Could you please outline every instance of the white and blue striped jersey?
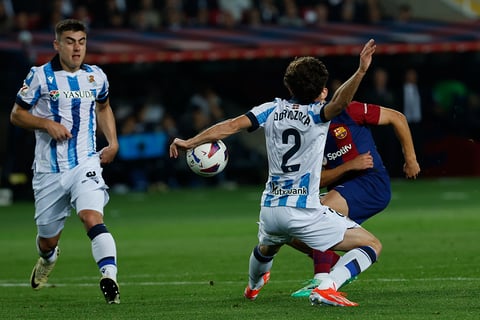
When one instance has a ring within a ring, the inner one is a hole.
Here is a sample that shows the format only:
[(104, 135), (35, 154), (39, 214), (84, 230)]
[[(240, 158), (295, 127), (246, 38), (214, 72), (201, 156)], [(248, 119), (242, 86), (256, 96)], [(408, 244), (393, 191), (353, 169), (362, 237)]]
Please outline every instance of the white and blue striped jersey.
[(303, 208), (316, 208), (321, 207), (319, 198), (320, 178), (324, 148), (330, 122), (324, 119), (323, 114), (324, 103), (315, 103), (307, 105), (301, 105), (277, 97), (273, 102), (268, 102), (251, 109), (246, 115), (252, 121), (251, 131), (263, 126), (265, 135), (269, 174), (260, 204), (267, 207), (284, 206)]
[(16, 97), (16, 103), (22, 107), (30, 111), (33, 115), (53, 120), (62, 124), (70, 131), (73, 137), (63, 142), (58, 142), (51, 138), (47, 132), (40, 130), (35, 130), (36, 145), (33, 167), (35, 172), (51, 173), (62, 172), (72, 169), (85, 159), (96, 155), (96, 119), (95, 110), (96, 102), (104, 103), (108, 98), (108, 93), (109, 84), (106, 75), (98, 66), (83, 64), (79, 70), (73, 73), (62, 70), (58, 56), (42, 66), (32, 67)]

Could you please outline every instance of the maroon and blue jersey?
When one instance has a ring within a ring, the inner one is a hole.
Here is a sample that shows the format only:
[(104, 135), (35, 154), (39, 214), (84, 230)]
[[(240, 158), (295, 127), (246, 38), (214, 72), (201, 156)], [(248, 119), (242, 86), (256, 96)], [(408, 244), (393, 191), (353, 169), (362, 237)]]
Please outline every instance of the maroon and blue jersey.
[(356, 222), (360, 223), (386, 208), (391, 198), (390, 179), (381, 157), (378, 152), (369, 126), (378, 125), (381, 106), (352, 101), (346, 109), (339, 115), (331, 120), (325, 148), (323, 165), (327, 169), (331, 169), (353, 159), (357, 156), (370, 151), (374, 163), (374, 167), (366, 170), (349, 172), (331, 185), (327, 186), (328, 190), (334, 189), (345, 198), (349, 207), (349, 217)]

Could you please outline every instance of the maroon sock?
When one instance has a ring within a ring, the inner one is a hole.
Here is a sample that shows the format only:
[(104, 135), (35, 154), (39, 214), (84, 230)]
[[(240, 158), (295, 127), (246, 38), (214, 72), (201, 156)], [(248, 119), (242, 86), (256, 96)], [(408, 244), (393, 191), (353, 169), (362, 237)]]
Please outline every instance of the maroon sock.
[(326, 250), (328, 251), (322, 252), (317, 250), (313, 250), (314, 272), (314, 274), (321, 273), (329, 273), (330, 271), (332, 266), (336, 264), (340, 257), (338, 254), (331, 250)]

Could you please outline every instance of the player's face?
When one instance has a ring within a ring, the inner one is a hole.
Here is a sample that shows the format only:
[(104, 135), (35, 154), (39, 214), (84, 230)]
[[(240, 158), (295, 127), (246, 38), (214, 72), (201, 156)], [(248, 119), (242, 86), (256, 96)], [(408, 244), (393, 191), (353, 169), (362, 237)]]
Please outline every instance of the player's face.
[(64, 31), (59, 39), (54, 40), (54, 48), (59, 54), (61, 64), (64, 70), (71, 72), (74, 72), (78, 70), (83, 62), (86, 52), (86, 43), (87, 41), (85, 32), (80, 31)]

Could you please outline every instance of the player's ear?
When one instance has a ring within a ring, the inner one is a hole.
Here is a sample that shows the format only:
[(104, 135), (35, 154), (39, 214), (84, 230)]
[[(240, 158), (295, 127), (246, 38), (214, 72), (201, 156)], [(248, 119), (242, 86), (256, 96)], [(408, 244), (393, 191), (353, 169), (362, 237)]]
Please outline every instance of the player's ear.
[(56, 51), (58, 51), (59, 44), (57, 40), (55, 39), (53, 42), (53, 46)]
[(324, 99), (325, 101), (328, 95), (328, 88), (326, 87), (324, 87), (320, 95), (320, 97), (323, 102)]

